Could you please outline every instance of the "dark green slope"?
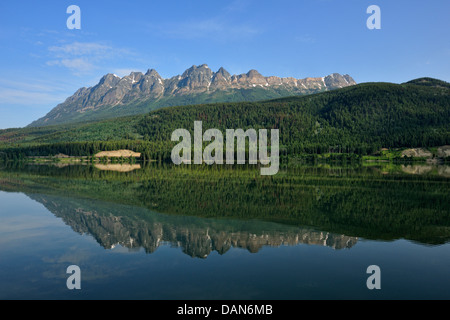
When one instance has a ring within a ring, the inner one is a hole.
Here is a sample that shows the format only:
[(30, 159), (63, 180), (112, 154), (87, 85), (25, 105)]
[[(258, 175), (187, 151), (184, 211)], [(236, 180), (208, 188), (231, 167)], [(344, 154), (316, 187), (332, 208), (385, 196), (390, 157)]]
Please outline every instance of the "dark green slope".
[(445, 88), (450, 88), (450, 83), (440, 80), (432, 78), (426, 77), (422, 77), (424, 78), (420, 78), (409, 81), (407, 84), (414, 84), (422, 86), (440, 87)]
[[(257, 101), (289, 96), (295, 93), (283, 88), (251, 88), (249, 89), (240, 89), (218, 90), (214, 92), (193, 93), (188, 95), (183, 95), (165, 96), (161, 98), (133, 101), (123, 105), (106, 106), (87, 112), (80, 113), (76, 109), (72, 110), (66, 110), (65, 116), (59, 118), (57, 115), (60, 110), (56, 109), (49, 112), (48, 117), (52, 120), (45, 122), (41, 119), (35, 121), (27, 127), (36, 127), (52, 125), (57, 125), (99, 121), (118, 117), (144, 114), (162, 107), (180, 106), (198, 104), (224, 102)], [(306, 90), (306, 93), (312, 93), (317, 92), (317, 90)]]
[(172, 131), (178, 128), (192, 129), (194, 120), (202, 120), (204, 129), (215, 127), (223, 131), (227, 128), (280, 128), (281, 143), (293, 151), (313, 151), (318, 148), (323, 152), (330, 147), (337, 146), (350, 152), (362, 146), (373, 147), (401, 147), (443, 145), (450, 142), (450, 87), (421, 86), (414, 84), (366, 83), (346, 88), (302, 97), (292, 97), (256, 103), (219, 104), (166, 108), (151, 113), (142, 120), (138, 127), (139, 133), (153, 139), (168, 140)]

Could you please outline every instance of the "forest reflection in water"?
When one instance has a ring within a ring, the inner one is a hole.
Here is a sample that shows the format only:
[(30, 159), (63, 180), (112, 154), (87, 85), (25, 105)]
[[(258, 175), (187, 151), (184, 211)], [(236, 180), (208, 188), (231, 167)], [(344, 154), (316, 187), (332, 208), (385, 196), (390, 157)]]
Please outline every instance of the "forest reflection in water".
[(123, 169), (119, 163), (113, 168), (82, 165), (61, 167), (28, 165), (7, 167), (0, 171), (0, 190), (21, 192), (42, 204), (57, 217), (59, 217), (76, 232), (93, 236), (106, 250), (118, 245), (131, 249), (144, 248), (147, 253), (152, 253), (162, 244), (180, 247), (188, 256), (204, 258), (214, 251), (223, 254), (233, 247), (244, 248), (250, 252), (257, 252), (264, 246), (295, 245), (301, 243), (328, 246), (336, 249), (351, 248), (357, 243), (358, 238), (392, 240), (403, 238), (425, 244), (443, 244), (450, 238), (449, 180), (445, 175), (449, 168), (427, 166), (425, 170), (404, 166), (339, 167), (327, 166), (308, 166), (283, 169), (273, 177), (260, 176), (257, 168), (248, 167), (186, 166), (179, 167), (156, 164)]

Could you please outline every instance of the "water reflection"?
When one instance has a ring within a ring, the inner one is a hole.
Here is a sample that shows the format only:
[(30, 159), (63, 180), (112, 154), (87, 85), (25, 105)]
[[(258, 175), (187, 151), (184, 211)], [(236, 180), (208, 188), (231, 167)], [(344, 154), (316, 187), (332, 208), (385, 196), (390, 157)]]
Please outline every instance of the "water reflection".
[(434, 171), (437, 175), (449, 178), (450, 176), (450, 166), (444, 165), (435, 166), (427, 164), (424, 164), (420, 165), (401, 165), (401, 170), (404, 172), (409, 174), (420, 175), (432, 174)]
[[(90, 234), (106, 249), (119, 244), (130, 249), (142, 247), (148, 252), (153, 252), (162, 242), (181, 247), (189, 256), (204, 257), (213, 251), (224, 253), (232, 247), (240, 247), (256, 253), (264, 245), (274, 246), (304, 243), (325, 245), (336, 249), (351, 248), (359, 238), (391, 240), (403, 238), (427, 244), (441, 244), (450, 240), (450, 205), (447, 198), (450, 191), (449, 180), (432, 172), (424, 175), (414, 175), (402, 172), (400, 166), (392, 168), (364, 167), (307, 167), (284, 169), (272, 177), (261, 176), (257, 168), (200, 167), (184, 166), (179, 167), (159, 165), (144, 166), (141, 170), (109, 171), (86, 165), (60, 168), (45, 166), (29, 166), (10, 168), (6, 171), (0, 171), (0, 190), (22, 192), (43, 204), (77, 232)], [(389, 169), (391, 174), (382, 174)]]
[(94, 165), (94, 167), (100, 170), (112, 171), (123, 172), (128, 172), (141, 169), (141, 165), (139, 164), (103, 164), (99, 163)]
[[(0, 270), (0, 298), (75, 299), (266, 299), (431, 298), (448, 299), (449, 242), (450, 236), (450, 180), (434, 169), (424, 174), (409, 174), (390, 164), (348, 167), (330, 165), (284, 168), (274, 177), (261, 177), (257, 168), (208, 167), (151, 165), (127, 172), (101, 170), (88, 164), (59, 167), (42, 165), (26, 166), (16, 164), (0, 170)], [(383, 277), (384, 289), (377, 293), (366, 289), (366, 271), (368, 264), (376, 264), (387, 270)], [(74, 293), (66, 288), (66, 267), (73, 264), (80, 266), (83, 276), (82, 290)]]
[(264, 246), (296, 245), (300, 243), (327, 246), (336, 249), (350, 248), (357, 242), (357, 238), (325, 232), (316, 231), (310, 228), (298, 228), (269, 222), (207, 219), (191, 217), (169, 216), (161, 214), (146, 209), (131, 206), (115, 205), (91, 200), (64, 198), (46, 195), (29, 195), (29, 197), (41, 203), (56, 216), (60, 218), (75, 231), (79, 233), (92, 235), (100, 245), (107, 249), (111, 249), (118, 245), (131, 249), (144, 248), (147, 253), (153, 253), (160, 245), (169, 243), (173, 246), (182, 248), (185, 253), (192, 257), (206, 258), (213, 251), (223, 254), (233, 247), (245, 249), (255, 254)]

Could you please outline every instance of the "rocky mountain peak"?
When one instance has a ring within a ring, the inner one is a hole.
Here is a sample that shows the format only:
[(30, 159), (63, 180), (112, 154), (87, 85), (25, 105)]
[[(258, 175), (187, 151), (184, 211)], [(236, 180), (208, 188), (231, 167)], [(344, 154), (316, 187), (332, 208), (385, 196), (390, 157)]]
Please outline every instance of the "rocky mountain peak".
[(205, 63), (199, 66), (195, 66), (195, 65), (188, 69), (182, 74), (181, 79), (177, 86), (179, 87), (180, 93), (193, 90), (197, 91), (206, 89), (206, 90), (210, 87), (213, 76), (213, 72)]
[(327, 87), (338, 88), (346, 87), (347, 86), (356, 84), (356, 83), (351, 77), (346, 74), (347, 75), (341, 75), (338, 73), (333, 73), (323, 78), (324, 82)]
[(113, 86), (117, 84), (120, 80), (121, 78), (114, 74), (110, 73), (107, 74), (101, 78), (98, 84), (99, 85), (106, 85)]
[(231, 78), (231, 74), (226, 70), (222, 67), (220, 67), (218, 71), (217, 70), (216, 75), (220, 75), (227, 79), (230, 79)]
[(154, 69), (148, 69), (146, 73), (145, 72), (145, 76), (155, 77), (157, 78), (161, 78), (161, 77), (158, 72)]
[(256, 78), (263, 77), (257, 70), (253, 69), (251, 69), (246, 75), (250, 78)]
[(211, 69), (205, 64), (203, 64), (198, 66), (194, 65), (187, 69), (181, 76), (183, 79), (192, 75), (196, 75), (202, 73), (212, 73)]
[(213, 89), (218, 90), (216, 89), (226, 90), (229, 85), (230, 85), (231, 81), (231, 74), (222, 67), (217, 71), (217, 72), (213, 74), (213, 76), (211, 84), (211, 89)]
[[(197, 65), (193, 65), (181, 74), (168, 79), (163, 79), (155, 69), (148, 69), (146, 73), (138, 72), (132, 72), (128, 75), (121, 78), (115, 74), (109, 73), (102, 77), (97, 85), (92, 87), (79, 89), (76, 93), (54, 108), (44, 117), (32, 123), (31, 126), (48, 125), (58, 123), (71, 122), (71, 117), (80, 118), (78, 114), (101, 113), (105, 109), (118, 106), (121, 115), (133, 114), (137, 111), (127, 112), (127, 108), (140, 103), (145, 103), (149, 106), (153, 104), (161, 106), (160, 99), (164, 98), (168, 106), (175, 104), (192, 103), (197, 103), (196, 98), (180, 99), (181, 96), (191, 95), (195, 96), (206, 95), (217, 92), (215, 96), (222, 97), (220, 101), (236, 101), (235, 93), (246, 101), (248, 96), (255, 101), (260, 96), (265, 98), (271, 97), (276, 98), (287, 95), (300, 95), (335, 89), (357, 84), (348, 74), (343, 75), (334, 73), (324, 77), (297, 79), (291, 77), (285, 78), (273, 76), (266, 77), (260, 74), (257, 70), (253, 69), (244, 74), (232, 75), (221, 66), (215, 73), (205, 64)], [(255, 88), (262, 88), (267, 91), (261, 96), (261, 92), (248, 95), (247, 91)], [(199, 101), (208, 101), (209, 98), (202, 97)], [(143, 107), (142, 112), (149, 111)]]
[(141, 80), (143, 78), (144, 74), (140, 72), (131, 72), (130, 75), (123, 77), (122, 80), (125, 79), (131, 79), (132, 81), (133, 82), (137, 82)]

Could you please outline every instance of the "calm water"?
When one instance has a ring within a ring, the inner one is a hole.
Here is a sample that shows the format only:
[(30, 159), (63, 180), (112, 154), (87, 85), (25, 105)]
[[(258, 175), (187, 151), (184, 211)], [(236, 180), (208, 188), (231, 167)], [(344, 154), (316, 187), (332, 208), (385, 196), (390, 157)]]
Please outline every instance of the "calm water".
[[(382, 167), (302, 167), (285, 169), (273, 177), (261, 177), (257, 168), (176, 167), (152, 165), (144, 168), (72, 166), (63, 167), (41, 166), (6, 167), (0, 171), (0, 299), (334, 299), (450, 299), (450, 180), (448, 167), (406, 167), (389, 165)], [(78, 265), (81, 270), (81, 290), (68, 290), (66, 285), (68, 265)], [(366, 269), (369, 265), (378, 265), (381, 270), (381, 290), (368, 290)]]

